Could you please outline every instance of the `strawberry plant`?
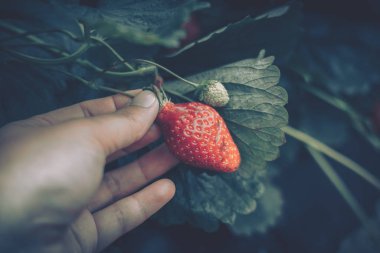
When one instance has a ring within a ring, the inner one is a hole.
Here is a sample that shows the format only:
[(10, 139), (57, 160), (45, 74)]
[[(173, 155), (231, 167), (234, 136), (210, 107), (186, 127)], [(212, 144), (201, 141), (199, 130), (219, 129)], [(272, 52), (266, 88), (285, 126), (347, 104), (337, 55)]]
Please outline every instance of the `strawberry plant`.
[[(368, 94), (378, 92), (380, 77), (376, 68), (379, 64), (375, 53), (379, 53), (377, 25), (348, 24), (341, 21), (302, 14), (306, 10), (296, 1), (211, 1), (212, 6), (206, 2), (192, 0), (98, 1), (39, 0), (27, 1), (16, 0), (0, 5), (0, 110), (0, 125), (82, 100), (117, 93), (129, 96), (128, 89), (154, 87), (161, 107), (157, 120), (165, 142), (181, 163), (166, 175), (174, 181), (177, 189), (173, 200), (152, 218), (162, 232), (167, 225), (185, 224), (208, 232), (228, 230), (229, 239), (244, 236), (255, 238), (275, 228), (285, 208), (305, 211), (308, 207), (300, 201), (290, 207), (285, 207), (287, 202), (292, 203), (292, 197), (286, 196), (288, 182), (313, 182), (311, 178), (299, 171), (288, 177), (294, 167), (321, 168), (321, 174), (326, 175), (338, 191), (357, 218), (370, 241), (379, 239), (367, 213), (374, 206), (362, 205), (363, 200), (345, 182), (347, 176), (343, 167), (364, 179), (365, 187), (372, 187), (360, 196), (378, 197), (380, 188), (379, 173), (369, 161), (376, 161), (380, 146), (378, 131), (378, 105), (372, 106), (379, 98)], [(362, 141), (363, 150), (370, 150), (371, 158), (351, 149), (358, 140)], [(293, 223), (284, 221), (286, 225), (281, 231), (286, 234)], [(350, 44), (351, 32), (356, 34), (354, 43)], [(301, 197), (303, 189), (297, 189), (294, 194)], [(138, 153), (125, 158), (131, 160), (142, 154)], [(275, 182), (282, 178), (286, 179), (282, 185)], [(340, 166), (339, 175), (332, 166)], [(214, 250), (226, 252), (222, 246)], [(126, 238), (114, 245), (122, 245)], [(319, 252), (329, 252), (323, 248)]]

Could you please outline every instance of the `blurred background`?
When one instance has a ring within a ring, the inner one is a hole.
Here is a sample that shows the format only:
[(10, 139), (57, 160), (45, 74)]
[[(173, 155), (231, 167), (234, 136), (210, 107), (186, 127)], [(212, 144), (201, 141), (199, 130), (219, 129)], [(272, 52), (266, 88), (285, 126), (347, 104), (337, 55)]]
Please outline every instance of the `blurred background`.
[[(309, 0), (297, 1), (275, 0), (210, 0), (211, 7), (193, 12), (190, 17), (182, 26), (186, 33), (179, 46), (135, 47), (132, 52), (127, 52), (131, 57), (145, 55), (185, 76), (241, 59), (256, 56), (259, 49), (266, 48), (267, 54), (276, 56), (275, 64), (281, 69), (280, 85), (288, 91), (289, 101), (286, 107), (289, 114), (289, 125), (303, 131), (342, 153), (367, 169), (378, 178), (380, 177), (380, 0)], [(368, 221), (365, 227), (333, 184), (301, 143), (288, 136), (287, 141), (280, 149), (280, 158), (268, 164), (269, 177), (265, 193), (259, 203), (257, 214), (250, 223), (244, 224), (237, 231), (222, 224), (215, 232), (207, 232), (188, 224), (164, 226), (151, 219), (110, 246), (105, 252), (110, 253), (126, 252), (133, 253), (163, 252), (168, 253), (200, 253), (207, 252), (230, 253), (299, 253), (371, 253), (380, 252), (380, 191), (352, 172), (335, 162), (330, 162), (358, 202)], [(47, 76), (31, 66), (28, 73), (23, 66), (8, 64), (5, 56), (0, 53), (0, 126), (12, 121), (80, 101), (109, 94), (66, 82), (59, 73)], [(228, 39), (222, 36), (214, 50), (199, 46), (189, 53), (185, 52), (173, 58), (167, 56), (220, 28), (243, 19), (247, 16), (256, 17), (271, 10), (289, 5), (285, 18), (278, 21), (243, 27), (233, 36), (227, 33)], [(98, 1), (74, 1), (83, 6), (95, 8)], [(85, 70), (74, 66), (71, 71), (87, 76)], [(208, 50), (208, 61), (201, 57)], [(43, 82), (33, 82), (37, 75)], [(70, 48), (76, 44), (65, 43)], [(6, 13), (0, 12), (4, 18)]]

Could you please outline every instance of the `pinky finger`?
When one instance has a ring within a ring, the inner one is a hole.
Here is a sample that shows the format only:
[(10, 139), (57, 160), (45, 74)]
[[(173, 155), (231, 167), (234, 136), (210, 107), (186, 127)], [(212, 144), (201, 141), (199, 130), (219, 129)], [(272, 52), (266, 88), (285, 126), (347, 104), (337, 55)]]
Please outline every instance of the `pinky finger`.
[(103, 249), (124, 234), (142, 223), (162, 207), (174, 196), (175, 188), (174, 183), (167, 179), (161, 179), (138, 192), (115, 203), (93, 214), (94, 219), (97, 227), (98, 235), (98, 251)]

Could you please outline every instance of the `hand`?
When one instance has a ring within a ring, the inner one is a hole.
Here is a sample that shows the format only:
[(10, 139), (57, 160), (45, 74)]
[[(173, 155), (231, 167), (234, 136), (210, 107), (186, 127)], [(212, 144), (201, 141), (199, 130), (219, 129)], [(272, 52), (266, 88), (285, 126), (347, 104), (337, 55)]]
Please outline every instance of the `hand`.
[(178, 162), (167, 149), (165, 145), (160, 146), (130, 164), (104, 174), (104, 165), (110, 161), (137, 150), (159, 138), (159, 129), (153, 124), (158, 111), (158, 101), (151, 91), (134, 91), (137, 96), (133, 99), (120, 95), (88, 101), (10, 124), (0, 129), (0, 252), (98, 252), (119, 237), (137, 226), (158, 210), (173, 197), (175, 190), (174, 184), (169, 179), (161, 179), (143, 188), (148, 183), (163, 174)]

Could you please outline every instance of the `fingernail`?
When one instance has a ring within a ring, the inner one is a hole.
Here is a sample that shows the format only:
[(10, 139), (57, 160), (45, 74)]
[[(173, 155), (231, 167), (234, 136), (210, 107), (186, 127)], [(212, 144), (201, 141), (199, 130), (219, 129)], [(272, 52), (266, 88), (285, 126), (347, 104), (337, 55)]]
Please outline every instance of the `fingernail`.
[(132, 104), (130, 105), (138, 106), (146, 108), (148, 108), (152, 106), (156, 100), (157, 99), (155, 94), (153, 92), (146, 90), (145, 90), (141, 92), (134, 98), (133, 97)]

